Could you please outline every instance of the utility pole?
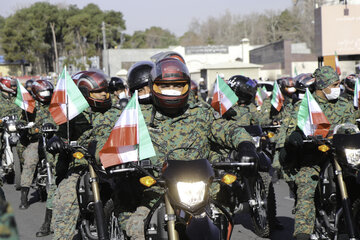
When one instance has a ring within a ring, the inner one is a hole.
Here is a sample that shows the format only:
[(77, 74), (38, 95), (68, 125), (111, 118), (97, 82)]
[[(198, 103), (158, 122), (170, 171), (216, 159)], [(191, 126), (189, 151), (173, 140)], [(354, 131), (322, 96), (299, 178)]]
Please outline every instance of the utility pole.
[(102, 24), (102, 28), (103, 42), (103, 69), (105, 73), (105, 53), (106, 55), (107, 69), (107, 73), (110, 77), (110, 68), (109, 57), (109, 53), (107, 49), (106, 36), (105, 26), (105, 22), (103, 20)]

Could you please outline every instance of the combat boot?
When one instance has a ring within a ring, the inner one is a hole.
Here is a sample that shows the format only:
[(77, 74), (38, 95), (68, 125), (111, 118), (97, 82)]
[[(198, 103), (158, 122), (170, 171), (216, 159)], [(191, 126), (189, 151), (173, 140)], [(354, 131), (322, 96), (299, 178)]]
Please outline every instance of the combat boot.
[(40, 228), (38, 232), (36, 232), (36, 237), (41, 237), (46, 236), (52, 233), (51, 232), (50, 225), (51, 227), (52, 210), (47, 208), (46, 209), (45, 216), (45, 220), (41, 227)]
[(29, 206), (28, 199), (29, 187), (22, 187), (21, 190), (21, 203), (19, 207), (21, 209), (27, 209)]

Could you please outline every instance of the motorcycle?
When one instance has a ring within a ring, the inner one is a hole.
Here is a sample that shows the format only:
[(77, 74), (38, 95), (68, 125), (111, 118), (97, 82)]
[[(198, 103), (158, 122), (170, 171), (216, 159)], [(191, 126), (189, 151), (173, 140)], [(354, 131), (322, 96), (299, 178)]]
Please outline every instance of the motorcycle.
[(28, 126), (24, 126), (20, 121), (19, 123), (18, 117), (14, 115), (10, 115), (12, 116), (7, 116), (1, 119), (3, 129), (1, 151), (2, 160), (1, 163), (3, 173), (7, 182), (10, 183), (14, 182), (16, 190), (21, 188), (21, 165), (16, 146), (20, 140), (20, 136), (19, 131), (23, 129), (29, 128), (33, 126), (33, 124), (29, 122)]
[(179, 149), (175, 149), (169, 152), (162, 166), (153, 166), (150, 160), (143, 160), (139, 162), (131, 162), (110, 170), (110, 173), (126, 173), (133, 172), (142, 173), (140, 180), (141, 184), (149, 188), (154, 188), (161, 191), (160, 197), (151, 208), (144, 222), (144, 227), (145, 239), (169, 239), (173, 240), (180, 239), (230, 239), (232, 233), (233, 225), (231, 214), (226, 208), (210, 196), (211, 189), (210, 187), (213, 182), (218, 182), (222, 181), (231, 184), (231, 177), (225, 176), (221, 178), (215, 178), (214, 171), (211, 165), (207, 159), (187, 160), (175, 160), (169, 158), (170, 154)]
[(47, 197), (47, 193), (49, 190), (50, 186), (55, 184), (55, 180), (53, 174), (53, 166), (48, 162), (47, 158), (47, 154), (45, 150), (46, 144), (49, 139), (56, 133), (56, 126), (50, 123), (46, 123), (42, 125), (40, 132), (41, 136), (39, 140), (39, 161), (37, 165), (35, 179), (34, 177), (35, 188), (37, 191), (41, 201), (45, 202)]
[(107, 239), (119, 240), (124, 239), (123, 233), (118, 224), (118, 218), (113, 214), (114, 207), (111, 198), (111, 176), (103, 169), (97, 165), (95, 157), (96, 142), (91, 142), (87, 149), (79, 145), (75, 142), (71, 142), (70, 145), (67, 145), (67, 150), (73, 153), (73, 157), (79, 159), (85, 158), (88, 163), (88, 168), (83, 169), (77, 184), (77, 193), (80, 210), (79, 231), (83, 239), (89, 240), (93, 240), (97, 239), (102, 240), (109, 240)]
[(319, 151), (323, 152), (325, 157), (321, 163), (321, 169), (318, 183), (315, 194), (316, 217), (314, 229), (311, 239), (315, 240), (335, 240), (340, 239), (344, 236), (352, 240), (359, 239), (360, 215), (360, 192), (358, 191), (360, 182), (359, 169), (360, 171), (360, 132), (356, 125), (350, 124), (340, 124), (335, 127), (333, 133), (334, 134), (331, 138), (313, 137), (308, 140), (304, 140), (305, 143), (316, 145)]

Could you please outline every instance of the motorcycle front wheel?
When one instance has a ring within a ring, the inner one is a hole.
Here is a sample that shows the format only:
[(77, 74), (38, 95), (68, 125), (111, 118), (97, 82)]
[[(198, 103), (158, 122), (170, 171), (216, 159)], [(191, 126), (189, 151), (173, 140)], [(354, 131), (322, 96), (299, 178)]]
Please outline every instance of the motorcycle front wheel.
[(112, 199), (109, 199), (106, 203), (104, 207), (104, 217), (108, 222), (108, 228), (110, 240), (125, 240), (127, 239), (124, 235), (119, 225), (118, 218), (115, 214), (114, 211), (114, 204)]
[(269, 220), (268, 215), (268, 206), (267, 201), (268, 191), (270, 184), (271, 179), (267, 176), (262, 176), (258, 174), (252, 185), (253, 197), (256, 202), (256, 206), (252, 208), (251, 217), (254, 227), (254, 233), (260, 237), (265, 238), (269, 236), (270, 232)]
[(11, 149), (13, 154), (14, 168), (14, 182), (16, 190), (20, 190), (21, 188), (21, 166), (20, 161), (16, 147), (17, 146), (13, 146)]

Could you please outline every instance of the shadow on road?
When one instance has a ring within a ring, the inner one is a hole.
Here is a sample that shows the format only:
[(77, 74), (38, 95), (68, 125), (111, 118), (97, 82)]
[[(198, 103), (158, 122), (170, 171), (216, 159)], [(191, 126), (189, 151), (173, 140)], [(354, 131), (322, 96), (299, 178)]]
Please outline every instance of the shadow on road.
[[(293, 235), (294, 227), (294, 219), (289, 217), (281, 216), (279, 217), (277, 217), (277, 218), (284, 227), (284, 229), (282, 230), (274, 230), (272, 231), (269, 239), (276, 240), (292, 240), (293, 238), (292, 233)], [(254, 232), (254, 228), (252, 224), (252, 221), (249, 214), (240, 214), (236, 216), (234, 220), (235, 224), (240, 224), (245, 228), (253, 232)]]

